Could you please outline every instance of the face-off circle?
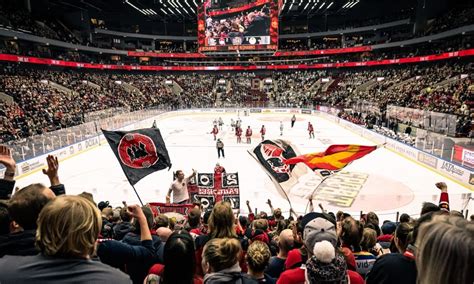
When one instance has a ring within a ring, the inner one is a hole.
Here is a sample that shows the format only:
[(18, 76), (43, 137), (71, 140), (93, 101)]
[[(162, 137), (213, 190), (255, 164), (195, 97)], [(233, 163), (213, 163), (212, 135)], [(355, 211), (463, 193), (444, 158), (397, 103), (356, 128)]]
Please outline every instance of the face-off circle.
[(127, 133), (120, 141), (118, 147), (118, 151), (119, 157), (122, 163), (127, 166), (131, 168), (137, 169), (148, 168), (154, 165), (159, 159), (154, 142), (151, 138), (145, 135), (137, 133)]

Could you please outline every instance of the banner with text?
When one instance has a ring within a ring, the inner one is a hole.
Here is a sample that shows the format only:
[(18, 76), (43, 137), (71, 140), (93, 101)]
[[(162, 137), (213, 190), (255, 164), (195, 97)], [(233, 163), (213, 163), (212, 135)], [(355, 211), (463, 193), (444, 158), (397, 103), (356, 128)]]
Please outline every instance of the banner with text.
[(188, 190), (190, 197), (191, 203), (198, 202), (203, 206), (204, 210), (208, 209), (212, 209), (217, 202), (223, 201), (230, 202), (232, 209), (240, 209), (240, 194), (238, 173), (225, 173), (227, 172), (220, 173), (214, 172), (216, 173), (198, 173), (195, 178), (188, 186)]

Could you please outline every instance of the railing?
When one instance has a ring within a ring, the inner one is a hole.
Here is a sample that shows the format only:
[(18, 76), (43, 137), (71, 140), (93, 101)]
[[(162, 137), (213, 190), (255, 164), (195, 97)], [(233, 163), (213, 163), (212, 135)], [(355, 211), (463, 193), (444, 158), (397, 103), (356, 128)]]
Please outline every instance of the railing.
[(117, 129), (127, 125), (156, 115), (163, 112), (163, 109), (151, 109), (151, 110), (131, 112), (118, 115), (85, 123), (81, 125), (63, 129), (14, 141), (8, 142), (5, 144), (13, 149), (13, 158), (18, 162), (24, 161), (34, 157), (42, 155), (88, 139), (97, 136), (101, 134), (101, 128), (106, 129)]
[[(16, 161), (19, 162), (56, 150), (101, 134), (100, 129), (117, 129), (141, 120), (149, 118), (168, 110), (175, 110), (167, 106), (163, 106), (159, 108), (132, 112), (123, 113), (111, 117), (110, 110), (94, 113), (87, 122), (81, 125), (67, 128), (6, 143), (9, 146), (13, 148), (13, 155)], [(463, 162), (463, 160), (456, 159), (455, 151), (456, 143), (453, 141), (448, 145), (446, 141), (448, 137), (418, 128), (413, 127), (413, 140), (416, 136), (416, 141), (415, 148), (419, 149), (446, 160), (465, 167), (469, 167), (473, 164)], [(261, 101), (249, 101), (249, 102), (237, 104), (238, 103), (222, 102), (222, 107), (231, 108), (263, 108), (270, 107), (269, 102)], [(402, 130), (396, 133), (385, 127), (381, 126), (373, 130), (404, 143), (406, 137)], [(296, 103), (284, 104), (273, 103), (272, 107), (314, 109), (314, 105), (300, 105)], [(340, 110), (329, 106), (318, 106), (317, 109), (337, 115)]]
[(410, 108), (390, 105), (387, 108), (387, 119), (396, 119), (403, 122), (412, 124), (413, 125), (433, 132), (438, 133), (444, 134), (450, 136), (456, 136), (456, 126), (457, 116), (449, 114)]

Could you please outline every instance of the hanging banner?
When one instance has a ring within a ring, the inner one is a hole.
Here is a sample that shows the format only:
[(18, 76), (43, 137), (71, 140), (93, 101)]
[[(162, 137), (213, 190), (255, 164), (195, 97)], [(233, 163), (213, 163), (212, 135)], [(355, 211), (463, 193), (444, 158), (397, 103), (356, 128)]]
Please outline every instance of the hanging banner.
[(203, 206), (204, 210), (213, 208), (216, 203), (221, 201), (230, 202), (232, 209), (240, 209), (240, 193), (238, 173), (215, 172), (213, 173), (198, 173), (195, 178), (188, 186), (188, 191), (191, 199), (190, 203), (197, 202)]

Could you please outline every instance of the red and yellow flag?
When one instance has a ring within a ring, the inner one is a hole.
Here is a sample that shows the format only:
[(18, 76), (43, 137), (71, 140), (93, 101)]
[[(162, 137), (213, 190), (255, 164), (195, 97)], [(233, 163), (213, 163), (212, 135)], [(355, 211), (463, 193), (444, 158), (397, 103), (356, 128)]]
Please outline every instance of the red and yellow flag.
[(348, 145), (332, 145), (323, 152), (306, 154), (285, 160), (285, 164), (295, 164), (300, 162), (304, 163), (313, 170), (318, 169), (335, 170), (339, 170), (343, 168), (353, 161), (359, 159), (377, 149), (377, 146)]

